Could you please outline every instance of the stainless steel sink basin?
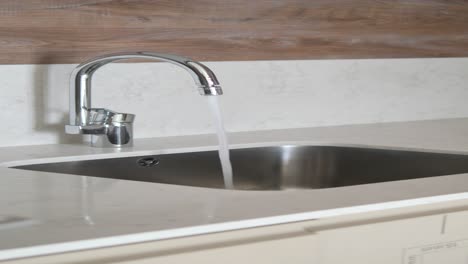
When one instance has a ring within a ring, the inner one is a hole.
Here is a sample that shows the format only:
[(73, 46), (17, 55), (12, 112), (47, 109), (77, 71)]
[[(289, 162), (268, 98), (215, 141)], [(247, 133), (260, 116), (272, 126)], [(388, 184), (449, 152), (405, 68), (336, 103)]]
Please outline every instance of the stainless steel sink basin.
[[(267, 147), (236, 149), (231, 150), (231, 157), (234, 173), (234, 183), (236, 189), (247, 190), (279, 190), (289, 188), (327, 188), (429, 177), (463, 173), (468, 173), (468, 155), (376, 149), (351, 147), (323, 146), (273, 146)], [(90, 160), (54, 163), (20, 166), (15, 168), (28, 170), (52, 172), (118, 179), (194, 186), (212, 188), (224, 188), (223, 181), (218, 155), (216, 151), (199, 152)]]

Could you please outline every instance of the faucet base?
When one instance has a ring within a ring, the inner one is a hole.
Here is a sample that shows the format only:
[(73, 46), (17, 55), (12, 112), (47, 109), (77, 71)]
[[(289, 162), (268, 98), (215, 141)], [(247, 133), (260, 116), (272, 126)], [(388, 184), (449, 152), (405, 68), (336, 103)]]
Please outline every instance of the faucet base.
[(91, 135), (91, 146), (96, 147), (105, 148), (109, 147), (110, 148), (116, 148), (133, 147), (133, 123), (116, 123), (118, 124), (113, 124), (107, 127), (107, 133), (102, 135)]

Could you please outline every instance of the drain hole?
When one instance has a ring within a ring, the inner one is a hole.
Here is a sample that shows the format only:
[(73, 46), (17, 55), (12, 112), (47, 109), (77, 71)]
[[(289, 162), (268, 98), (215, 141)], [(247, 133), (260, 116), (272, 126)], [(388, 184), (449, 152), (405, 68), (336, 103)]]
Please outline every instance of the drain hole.
[(137, 164), (142, 167), (153, 167), (158, 164), (159, 164), (159, 160), (153, 157), (149, 157), (145, 158), (142, 158), (137, 161)]

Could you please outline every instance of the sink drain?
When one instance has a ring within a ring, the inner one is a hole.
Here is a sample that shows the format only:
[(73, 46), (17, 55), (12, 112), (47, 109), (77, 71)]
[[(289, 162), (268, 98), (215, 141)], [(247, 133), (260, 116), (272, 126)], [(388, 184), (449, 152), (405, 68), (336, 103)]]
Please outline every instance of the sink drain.
[(158, 164), (159, 164), (159, 160), (153, 157), (149, 157), (145, 158), (142, 158), (137, 161), (137, 164), (142, 167), (153, 167)]

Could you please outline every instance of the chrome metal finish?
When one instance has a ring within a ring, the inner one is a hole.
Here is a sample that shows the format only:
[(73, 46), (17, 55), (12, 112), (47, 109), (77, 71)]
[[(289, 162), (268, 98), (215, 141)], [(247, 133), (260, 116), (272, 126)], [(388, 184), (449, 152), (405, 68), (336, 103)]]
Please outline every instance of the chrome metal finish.
[[(318, 189), (412, 179), (463, 173), (468, 173), (468, 155), (391, 150), (351, 147), (321, 146), (274, 146), (270, 147), (231, 149), (231, 159), (234, 171), (234, 185), (237, 190), (278, 190), (292, 188)], [(202, 152), (156, 155), (158, 156), (131, 157), (67, 162), (20, 166), (15, 168), (21, 169), (52, 172), (138, 181), (184, 185), (212, 188), (224, 188), (222, 173), (217, 152), (213, 151)]]
[(133, 123), (135, 115), (131, 114), (114, 112), (110, 110), (101, 108), (92, 108), (86, 111), (88, 121), (87, 125), (67, 125), (65, 128), (66, 132), (70, 134), (86, 134), (91, 135), (91, 146), (108, 147), (133, 146)]
[(107, 64), (118, 60), (133, 59), (150, 59), (168, 62), (183, 68), (190, 73), (199, 89), (200, 95), (221, 95), (222, 91), (221, 87), (215, 75), (209, 68), (202, 64), (187, 58), (175, 55), (146, 52), (137, 52), (133, 53), (128, 53), (107, 55), (93, 59), (80, 65), (73, 71), (70, 81), (70, 115), (69, 113), (70, 124), (66, 126), (66, 133), (71, 134), (88, 134), (92, 135), (92, 145), (101, 147), (108, 146), (120, 147), (132, 145), (132, 123), (135, 116), (131, 114), (122, 113), (118, 113), (105, 109), (91, 107), (91, 83), (93, 74), (101, 67)]
[(147, 158), (142, 158), (137, 161), (137, 164), (142, 167), (152, 167), (157, 165), (158, 163), (159, 165), (159, 160), (157, 158), (151, 157), (145, 157)]

